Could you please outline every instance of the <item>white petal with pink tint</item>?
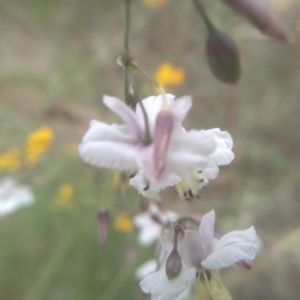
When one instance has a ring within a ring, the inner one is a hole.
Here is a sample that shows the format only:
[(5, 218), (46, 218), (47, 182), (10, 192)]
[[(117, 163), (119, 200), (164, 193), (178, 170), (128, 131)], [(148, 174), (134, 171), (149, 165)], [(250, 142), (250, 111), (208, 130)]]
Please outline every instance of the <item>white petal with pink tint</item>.
[(165, 266), (164, 266), (158, 271), (148, 276), (141, 281), (140, 286), (144, 293), (151, 293), (151, 300), (168, 300), (175, 299), (184, 293), (188, 289), (190, 288), (192, 284), (195, 280), (196, 272), (196, 268), (188, 268), (183, 265), (182, 269), (179, 275), (173, 279), (169, 280), (166, 275)]

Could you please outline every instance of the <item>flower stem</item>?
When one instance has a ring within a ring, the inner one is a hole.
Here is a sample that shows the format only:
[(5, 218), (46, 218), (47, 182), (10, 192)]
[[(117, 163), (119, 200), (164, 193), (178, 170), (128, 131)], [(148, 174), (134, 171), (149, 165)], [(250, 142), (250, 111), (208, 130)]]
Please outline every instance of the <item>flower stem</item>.
[(124, 49), (127, 51), (129, 51), (129, 43), (130, 25), (130, 16), (131, 4), (131, 0), (125, 0), (125, 23), (124, 40)]
[(195, 6), (198, 11), (203, 19), (204, 22), (209, 32), (210, 33), (214, 32), (216, 29), (212, 22), (208, 16), (201, 2), (202, 1), (197, 0), (193, 0)]
[[(125, 21), (124, 40), (124, 47), (125, 51), (129, 53), (129, 46), (130, 26), (130, 16), (131, 4), (131, 0), (125, 0)], [(129, 73), (128, 67), (126, 64), (124, 67), (124, 96), (125, 102), (128, 106), (129, 102), (129, 84), (128, 71)]]
[[(143, 104), (139, 96), (138, 98), (138, 102), (140, 105), (142, 111), (143, 117), (144, 115), (145, 131), (144, 144), (146, 145), (150, 145), (152, 142), (152, 140), (150, 132), (149, 121), (147, 113)], [(134, 86), (134, 82), (131, 74), (128, 72), (127, 74), (128, 78), (132, 85), (133, 86)]]

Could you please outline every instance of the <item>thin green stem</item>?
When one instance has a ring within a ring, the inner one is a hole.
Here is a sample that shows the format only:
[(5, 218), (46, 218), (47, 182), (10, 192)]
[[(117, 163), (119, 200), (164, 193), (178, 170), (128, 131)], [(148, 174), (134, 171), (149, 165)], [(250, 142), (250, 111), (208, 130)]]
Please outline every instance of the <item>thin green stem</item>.
[[(139, 103), (143, 114), (145, 126), (145, 131), (144, 144), (147, 145), (151, 144), (152, 142), (152, 140), (150, 132), (149, 121), (147, 113), (142, 102), (140, 98), (138, 98)], [(130, 73), (128, 73), (128, 77), (132, 85), (134, 83), (133, 79)]]
[(199, 0), (193, 0), (195, 6), (203, 19), (204, 22), (209, 32), (210, 33), (214, 32), (216, 29), (215, 27), (208, 16), (202, 4)]
[(127, 105), (131, 104), (128, 102), (130, 102), (129, 97), (129, 70), (127, 66), (124, 66), (124, 97), (126, 105)]
[[(127, 53), (129, 53), (130, 48), (129, 50), (130, 31), (130, 18), (131, 4), (131, 0), (125, 0), (125, 21), (124, 40), (124, 48)], [(129, 104), (129, 86), (128, 71), (129, 73), (128, 67), (126, 64), (124, 67), (124, 96), (125, 102), (128, 106)]]
[(124, 40), (124, 49), (127, 51), (129, 51), (129, 44), (130, 26), (130, 18), (131, 4), (131, 0), (125, 0), (125, 23)]

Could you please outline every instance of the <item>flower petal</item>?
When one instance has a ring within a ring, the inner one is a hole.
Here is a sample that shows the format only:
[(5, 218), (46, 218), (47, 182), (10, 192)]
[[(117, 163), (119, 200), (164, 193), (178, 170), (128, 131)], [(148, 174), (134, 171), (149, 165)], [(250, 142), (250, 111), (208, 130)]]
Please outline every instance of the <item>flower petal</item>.
[(201, 263), (207, 256), (204, 242), (202, 238), (197, 231), (193, 230), (186, 230), (185, 233), (184, 237), (179, 246), (179, 252), (183, 261), (186, 266), (199, 268), (201, 267)]
[(120, 117), (125, 123), (138, 141), (142, 141), (144, 138), (144, 131), (142, 126), (133, 110), (130, 109), (125, 103), (118, 99), (118, 98), (105, 95), (104, 95), (103, 99), (103, 103), (111, 110), (115, 113), (120, 116)]
[(247, 230), (243, 231), (237, 231), (229, 233), (224, 236), (219, 240), (215, 243), (213, 253), (208, 256), (202, 263), (202, 266), (208, 269), (215, 270), (233, 265), (241, 260), (251, 260), (255, 257), (256, 251), (256, 244), (257, 238), (255, 230), (253, 226)]
[(134, 158), (136, 149), (135, 145), (136, 141), (133, 136), (124, 134), (124, 126), (112, 125), (108, 125), (104, 123), (93, 121), (89, 130), (83, 138), (82, 142), (79, 146), (79, 153), (83, 160), (86, 162), (99, 167), (123, 170), (134, 168), (136, 165)]
[(180, 177), (185, 177), (195, 168), (203, 169), (207, 167), (209, 160), (209, 155), (215, 150), (216, 144), (215, 140), (207, 134), (205, 130), (199, 131), (194, 130), (192, 131), (179, 133), (177, 132), (173, 136), (170, 144), (168, 158), (166, 169), (169, 172), (177, 174)]
[(141, 281), (140, 286), (142, 290), (146, 293), (151, 293), (151, 300), (166, 300), (175, 299), (185, 292), (186, 290), (190, 288), (196, 277), (196, 272), (195, 268), (188, 268), (183, 265), (182, 269), (179, 275), (175, 278), (171, 280), (168, 279), (165, 272), (165, 265), (157, 272), (153, 273), (149, 275)]
[(206, 155), (212, 154), (215, 150), (217, 145), (215, 136), (217, 135), (208, 130), (192, 130), (185, 132), (177, 132), (172, 136), (172, 140), (170, 146), (170, 151), (187, 151), (195, 154)]
[[(146, 147), (139, 147), (135, 155), (135, 160), (138, 166), (145, 178), (145, 185), (140, 185), (144, 183), (136, 175), (135, 177), (136, 179), (131, 181), (131, 184), (135, 184), (140, 192), (143, 193), (143, 191), (151, 190), (151, 194), (153, 194), (157, 191), (171, 185), (175, 185), (174, 184), (181, 179), (170, 170), (168, 165), (166, 165), (166, 169), (161, 175), (159, 179), (156, 178), (156, 173), (154, 163), (153, 154), (154, 148), (153, 144)], [(147, 189), (144, 187), (147, 186)]]
[(154, 130), (153, 139), (154, 148), (153, 157), (154, 166), (155, 174), (155, 178), (159, 180), (166, 167), (168, 152), (169, 146), (174, 129), (175, 119), (173, 113), (169, 110), (162, 110), (157, 116)]
[[(159, 96), (152, 96), (142, 100), (143, 105), (147, 113), (149, 125), (150, 132), (153, 137), (153, 135), (157, 116), (161, 111), (163, 106), (164, 101), (162, 95), (157, 95)], [(144, 118), (139, 102), (136, 107), (136, 113), (137, 117), (139, 120), (140, 124), (144, 124)], [(173, 103), (175, 96), (170, 94), (165, 94), (168, 104), (170, 105)]]
[(131, 144), (138, 144), (138, 142), (134, 137), (128, 130), (127, 126), (123, 125), (115, 125), (117, 124), (108, 125), (104, 123), (96, 121), (97, 120), (92, 120), (90, 123), (90, 127), (86, 134), (84, 136), (82, 140), (83, 143), (98, 141), (105, 140), (119, 141), (119, 142)]
[(212, 211), (206, 214), (202, 217), (199, 229), (199, 233), (201, 237), (203, 240), (204, 246), (206, 251), (206, 255), (209, 255), (213, 250), (214, 231), (215, 217), (215, 213), (216, 212)]
[(184, 96), (182, 97), (177, 99), (171, 104), (171, 108), (173, 113), (176, 117), (179, 122), (182, 122), (186, 116), (190, 109), (192, 105), (192, 101), (190, 96)]
[(234, 158), (234, 154), (231, 150), (233, 146), (233, 141), (229, 133), (225, 131), (221, 131), (218, 127), (214, 129), (208, 130), (205, 132), (212, 137), (214, 137), (216, 143), (216, 147), (214, 151), (210, 156), (210, 167), (230, 164)]
[(0, 182), (0, 217), (14, 212), (20, 208), (34, 204), (34, 196), (32, 193), (30, 188), (26, 186), (19, 186), (15, 180), (11, 178), (8, 178)]

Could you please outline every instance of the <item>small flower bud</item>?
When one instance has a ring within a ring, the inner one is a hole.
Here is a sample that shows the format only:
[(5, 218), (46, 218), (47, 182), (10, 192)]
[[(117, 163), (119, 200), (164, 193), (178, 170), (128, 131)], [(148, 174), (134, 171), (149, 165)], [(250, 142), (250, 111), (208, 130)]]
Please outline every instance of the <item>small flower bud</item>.
[(98, 231), (100, 243), (102, 248), (105, 249), (106, 247), (107, 242), (107, 238), (109, 222), (109, 213), (107, 210), (103, 210), (98, 213)]
[(170, 254), (166, 262), (166, 274), (169, 280), (170, 280), (176, 277), (180, 274), (182, 267), (182, 261), (180, 256), (177, 250), (173, 250)]
[(172, 133), (173, 133), (174, 120), (174, 116), (170, 110), (163, 109), (158, 115), (156, 121), (154, 135), (154, 167), (157, 180), (159, 178), (165, 169), (166, 162), (168, 149)]
[(232, 84), (237, 83), (240, 78), (241, 74), (241, 69), (240, 64), (239, 53), (236, 45), (232, 38), (228, 35), (217, 30), (211, 31), (207, 40), (206, 47), (206, 51), (209, 64), (210, 68), (212, 72), (217, 78), (223, 82)]

